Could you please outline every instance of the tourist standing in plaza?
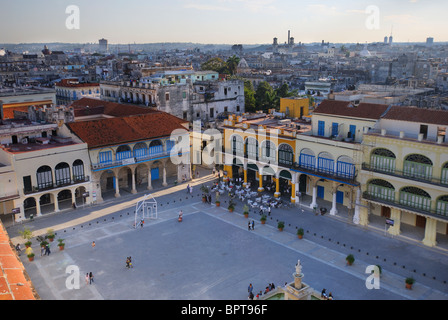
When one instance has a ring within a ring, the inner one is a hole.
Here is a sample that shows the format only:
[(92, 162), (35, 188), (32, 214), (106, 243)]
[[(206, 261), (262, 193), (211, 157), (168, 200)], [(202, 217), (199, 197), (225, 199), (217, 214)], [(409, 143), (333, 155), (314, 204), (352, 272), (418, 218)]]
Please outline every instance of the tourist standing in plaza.
[(94, 278), (93, 280), (94, 277), (92, 272), (89, 273), (89, 280), (91, 285), (92, 283), (93, 281), (94, 283)]

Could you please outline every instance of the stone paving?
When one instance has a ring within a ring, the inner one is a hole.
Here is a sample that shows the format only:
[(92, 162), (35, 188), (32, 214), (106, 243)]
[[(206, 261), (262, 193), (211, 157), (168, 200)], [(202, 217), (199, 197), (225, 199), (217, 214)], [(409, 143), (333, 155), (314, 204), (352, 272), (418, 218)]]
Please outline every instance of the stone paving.
[[(114, 199), (104, 204), (40, 218), (31, 223), (9, 227), (8, 231), (14, 242), (19, 240), (16, 233), (26, 224), (39, 234), (52, 226), (66, 242), (66, 249), (60, 252), (54, 244), (50, 256), (36, 255), (36, 261), (23, 263), (40, 297), (45, 300), (111, 299), (208, 300), (247, 300), (247, 285), (252, 282), (255, 291), (263, 290), (272, 281), (278, 286), (291, 281), (295, 264), (299, 258), (303, 264), (304, 281), (318, 291), (324, 287), (340, 300), (390, 300), (413, 299), (448, 300), (447, 275), (448, 256), (445, 251), (421, 247), (417, 242), (397, 237), (390, 239), (379, 231), (357, 227), (344, 222), (342, 217), (316, 216), (307, 210), (274, 210), (266, 225), (260, 225), (258, 213), (252, 211), (248, 220), (255, 219), (255, 230), (247, 231), (247, 220), (242, 215), (242, 203), (237, 203), (236, 212), (229, 213), (222, 198), (222, 207), (201, 203), (199, 185), (208, 181), (205, 177), (195, 183), (195, 190), (191, 196), (185, 192), (186, 184), (154, 191), (153, 195), (159, 202), (158, 218), (146, 220), (143, 228), (133, 227), (135, 203), (143, 194)], [(379, 262), (383, 269), (379, 290), (368, 290), (365, 286), (367, 265)], [(68, 289), (66, 267), (74, 264), (79, 268), (81, 280), (80, 289)], [(405, 289), (404, 280), (410, 274), (417, 279), (412, 291)], [(354, 252), (356, 260), (353, 266), (346, 266), (345, 258), (348, 252)], [(308, 232), (300, 241), (295, 234), (296, 226), (303, 226)], [(84, 274), (91, 271), (95, 276), (92, 286), (84, 282)], [(134, 269), (125, 269), (125, 259), (129, 255), (133, 256)], [(279, 218), (288, 224), (283, 232), (277, 231), (276, 222)], [(176, 218), (180, 209), (184, 211), (184, 221), (179, 223)], [(96, 248), (91, 247), (91, 241), (96, 241)]]

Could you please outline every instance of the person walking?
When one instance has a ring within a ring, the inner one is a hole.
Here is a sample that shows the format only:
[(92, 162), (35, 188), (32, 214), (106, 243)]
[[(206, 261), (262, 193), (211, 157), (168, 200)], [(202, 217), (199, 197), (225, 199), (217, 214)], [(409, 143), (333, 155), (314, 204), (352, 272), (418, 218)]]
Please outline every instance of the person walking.
[(270, 216), (271, 212), (271, 207), (269, 204), (268, 209), (268, 216)]
[(96, 245), (94, 240), (91, 245), (92, 247), (92, 249), (94, 249)]
[(190, 186), (188, 183), (187, 188), (187, 194), (190, 193)]
[(51, 252), (50, 249), (49, 245), (47, 244), (45, 248), (45, 255), (48, 255), (49, 256)]
[(89, 282), (91, 285), (93, 281), (94, 283), (94, 277), (92, 272), (90, 272), (89, 275)]
[(250, 232), (251, 228), (251, 224), (249, 220), (248, 222), (248, 229)]
[(251, 225), (252, 230), (254, 230), (254, 220), (252, 220)]
[(248, 287), (248, 290), (249, 294), (252, 293), (253, 289), (253, 287), (251, 283), (250, 283)]
[(85, 280), (86, 281), (86, 285), (89, 284), (89, 278), (90, 280), (89, 273), (86, 273)]
[(46, 246), (42, 246), (41, 249), (41, 256), (46, 255)]

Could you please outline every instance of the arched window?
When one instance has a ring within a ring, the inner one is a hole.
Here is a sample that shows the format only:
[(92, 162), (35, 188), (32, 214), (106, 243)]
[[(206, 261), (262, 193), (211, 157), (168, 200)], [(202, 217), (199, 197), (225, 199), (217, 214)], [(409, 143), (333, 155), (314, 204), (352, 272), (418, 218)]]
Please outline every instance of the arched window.
[(133, 156), (131, 149), (128, 145), (121, 145), (123, 146), (119, 146), (116, 151), (116, 160), (120, 160), (132, 158)]
[(244, 153), (244, 144), (241, 136), (237, 135), (234, 135), (232, 138), (232, 154), (235, 155), (241, 155), (241, 157)]
[(73, 166), (73, 179), (75, 182), (78, 181), (83, 181), (85, 177), (84, 172), (84, 166), (83, 161), (78, 159), (79, 160), (74, 161)]
[(268, 140), (267, 140), (263, 142), (262, 147), (262, 157), (264, 161), (270, 161), (274, 162), (276, 159), (276, 148), (274, 143)]
[(314, 170), (316, 165), (316, 159), (315, 155), (313, 151), (307, 148), (305, 148), (301, 150), (299, 163), (300, 167), (301, 167), (309, 169)]
[(355, 174), (355, 165), (353, 159), (347, 156), (342, 156), (338, 158), (337, 165), (337, 170), (336, 174), (341, 177), (350, 179), (354, 178)]
[(431, 160), (427, 157), (423, 155), (419, 154), (411, 154), (406, 157), (403, 163), (403, 174), (408, 177), (424, 179), (427, 180), (432, 178), (432, 172), (433, 164)]
[(448, 186), (448, 162), (447, 162), (442, 166), (441, 171), (441, 183), (443, 184), (447, 184)]
[(38, 189), (43, 189), (53, 187), (53, 183), (52, 172), (51, 168), (48, 166), (41, 166), (37, 171), (37, 181)]
[(246, 141), (246, 157), (253, 160), (258, 160), (258, 142), (256, 139), (252, 138), (247, 138)]
[(395, 198), (395, 189), (393, 185), (388, 182), (384, 180), (378, 179), (374, 179), (369, 182), (367, 187), (367, 191), (369, 195), (379, 199), (381, 199), (394, 202)]
[(294, 153), (293, 149), (290, 145), (286, 144), (281, 144), (279, 147), (278, 156), (280, 166), (281, 165), (291, 166), (293, 164), (294, 160)]
[(436, 204), (436, 210), (437, 214), (444, 216), (448, 216), (448, 195), (443, 195), (438, 198)]
[(378, 149), (373, 150), (371, 154), (370, 165), (372, 168), (378, 170), (388, 172), (393, 172), (395, 169), (395, 163), (396, 157), (394, 153), (387, 149), (381, 148), (376, 148)]
[(71, 182), (70, 172), (70, 168), (68, 164), (66, 163), (59, 163), (55, 168), (55, 178), (56, 184), (57, 186), (61, 185), (68, 184)]
[(318, 171), (329, 174), (333, 174), (334, 172), (334, 163), (333, 156), (327, 152), (321, 152), (318, 157)]
[(163, 153), (163, 146), (161, 141), (159, 140), (154, 140), (150, 142), (149, 149), (149, 155), (158, 155)]
[(133, 149), (135, 159), (136, 158), (142, 158), (147, 156), (148, 154), (148, 149), (146, 143), (142, 142), (140, 142), (135, 145)]
[(400, 203), (407, 206), (423, 210), (430, 211), (431, 202), (431, 198), (429, 194), (425, 191), (419, 188), (415, 187), (403, 187), (400, 192)]

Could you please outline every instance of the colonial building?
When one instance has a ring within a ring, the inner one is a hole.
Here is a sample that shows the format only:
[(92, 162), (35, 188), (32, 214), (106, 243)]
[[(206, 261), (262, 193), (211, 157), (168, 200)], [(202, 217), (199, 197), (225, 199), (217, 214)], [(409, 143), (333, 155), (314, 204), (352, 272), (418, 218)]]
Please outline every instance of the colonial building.
[(64, 79), (55, 84), (56, 96), (56, 103), (59, 105), (70, 105), (72, 102), (82, 98), (91, 98), (100, 99), (100, 87), (99, 83), (82, 83), (77, 80), (79, 79)]
[[(151, 112), (139, 114), (115, 117), (110, 117), (94, 120), (85, 120), (66, 124), (64, 133), (72, 136), (75, 141), (87, 144), (89, 156), (91, 162), (92, 180), (93, 184), (92, 191), (96, 201), (101, 202), (106, 194), (112, 194), (119, 198), (122, 192), (136, 193), (138, 187), (143, 186), (148, 190), (152, 190), (152, 184), (155, 180), (161, 181), (163, 186), (167, 186), (167, 177), (174, 177), (177, 181), (190, 180), (189, 141), (188, 123), (169, 114), (155, 110), (145, 109)], [(179, 150), (174, 148), (179, 138), (186, 144), (183, 149)]]
[[(90, 164), (86, 143), (73, 141), (70, 136), (63, 135), (60, 130), (66, 118), (65, 114), (67, 110), (61, 112), (54, 105), (38, 112), (37, 121), (23, 120), (4, 120), (0, 126), (0, 139), (1, 145), (0, 152), (1, 172), (0, 176), (2, 180), (3, 206), (0, 211), (4, 215), (12, 215), (11, 219), (18, 221), (47, 213), (59, 211), (66, 208), (71, 208), (74, 203), (81, 205), (91, 202), (90, 191)], [(37, 116), (31, 109), (31, 114)]]
[(244, 82), (240, 80), (229, 80), (225, 81), (219, 80), (219, 74), (212, 71), (197, 71), (186, 70), (182, 71), (167, 71), (142, 78), (138, 81), (123, 81), (119, 82), (105, 81), (101, 82), (101, 100), (139, 104), (151, 107), (157, 107), (158, 110), (166, 112), (190, 122), (197, 120), (203, 121), (204, 125), (209, 122), (213, 122), (222, 115), (224, 119), (228, 113), (244, 113)]
[(435, 246), (437, 242), (437, 236), (448, 235), (448, 145), (445, 139), (448, 125), (448, 112), (408, 107), (392, 107), (379, 122), (378, 126), (364, 134), (363, 145), (363, 161), (360, 179), (362, 186), (362, 203), (360, 219), (360, 223), (364, 225), (369, 224), (369, 216), (377, 216), (389, 221), (388, 232), (394, 235), (401, 234), (401, 226), (404, 224), (424, 229), (423, 245)]

